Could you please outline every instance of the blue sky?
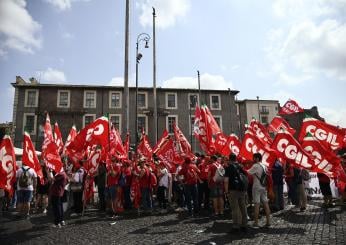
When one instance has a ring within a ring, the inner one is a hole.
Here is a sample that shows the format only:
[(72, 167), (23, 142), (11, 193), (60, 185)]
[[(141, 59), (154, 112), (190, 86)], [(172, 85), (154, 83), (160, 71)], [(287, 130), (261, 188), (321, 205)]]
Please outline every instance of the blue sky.
[[(157, 8), (157, 86), (170, 87), (186, 87), (197, 88), (197, 70), (201, 71), (201, 88), (223, 89), (232, 88), (240, 91), (238, 99), (278, 99), (282, 105), (288, 98), (296, 99), (302, 107), (309, 108), (315, 105), (319, 107), (320, 113), (328, 122), (346, 127), (346, 100), (344, 96), (346, 81), (346, 0), (265, 0), (259, 1), (240, 0), (131, 0), (130, 33), (130, 84), (134, 85), (135, 69), (135, 46), (137, 34), (144, 32), (152, 36), (152, 5)], [(26, 80), (34, 76), (42, 83), (54, 83), (122, 85), (124, 70), (124, 44), (125, 0), (0, 0), (0, 103), (3, 109), (0, 115), (0, 122), (12, 121), (13, 90), (10, 83), (15, 81), (15, 76), (20, 75)], [(141, 44), (140, 51), (144, 54), (140, 64), (139, 79), (139, 86), (152, 86), (152, 46), (146, 50)]]

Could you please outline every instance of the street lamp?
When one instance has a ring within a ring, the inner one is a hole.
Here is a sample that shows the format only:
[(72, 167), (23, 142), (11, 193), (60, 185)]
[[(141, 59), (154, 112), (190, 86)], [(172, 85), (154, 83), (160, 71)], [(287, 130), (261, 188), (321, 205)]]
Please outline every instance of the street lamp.
[(136, 49), (136, 83), (135, 102), (135, 145), (137, 150), (138, 140), (138, 112), (137, 114), (138, 106), (138, 67), (140, 60), (143, 56), (142, 54), (138, 52), (140, 42), (145, 42), (145, 48), (149, 48), (148, 42), (149, 44), (150, 36), (146, 33), (141, 33), (137, 36)]
[(195, 109), (197, 102), (197, 96), (195, 95), (191, 96), (193, 97), (189, 97), (190, 107), (189, 111), (190, 121), (190, 143), (192, 148), (193, 134), (193, 128), (192, 119), (191, 121), (192, 117), (192, 113), (191, 112), (193, 106)]
[(256, 96), (257, 100), (258, 114), (258, 120), (260, 123), (260, 107), (259, 96)]

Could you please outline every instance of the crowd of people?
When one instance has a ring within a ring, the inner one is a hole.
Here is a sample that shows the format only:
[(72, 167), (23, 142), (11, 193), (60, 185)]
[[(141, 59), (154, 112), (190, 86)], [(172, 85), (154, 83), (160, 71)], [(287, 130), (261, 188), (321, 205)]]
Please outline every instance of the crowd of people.
[[(71, 216), (82, 215), (86, 205), (91, 203), (97, 205), (100, 211), (109, 213), (113, 219), (121, 213), (128, 210), (136, 210), (139, 215), (143, 214), (166, 213), (170, 207), (176, 212), (185, 212), (188, 217), (195, 217), (202, 213), (218, 217), (225, 215), (225, 206), (231, 210), (234, 230), (246, 230), (248, 226), (248, 219), (252, 218), (254, 227), (259, 227), (259, 216), (261, 203), (265, 214), (265, 227), (270, 227), (271, 223), (270, 216), (272, 212), (283, 210), (286, 205), (293, 205), (301, 211), (305, 211), (307, 207), (307, 198), (304, 183), (309, 177), (308, 171), (277, 160), (270, 170), (262, 161), (262, 154), (254, 153), (252, 162), (239, 163), (236, 155), (232, 154), (228, 157), (215, 155), (207, 156), (196, 153), (194, 157), (185, 157), (183, 163), (169, 168), (154, 155), (152, 160), (139, 156), (123, 160), (112, 157), (109, 163), (103, 162), (99, 163), (96, 176), (89, 180), (83, 165), (83, 160), (74, 165), (67, 158), (61, 172), (55, 173), (50, 170), (42, 163), (43, 178), (39, 179), (35, 171), (27, 166), (24, 161), (18, 169), (16, 175), (15, 192), (11, 199), (4, 190), (0, 190), (2, 210), (16, 208), (21, 217), (30, 218), (30, 214), (41, 212), (46, 214), (49, 206), (54, 216), (54, 227), (60, 227), (66, 225), (64, 218), (64, 211), (69, 208)], [(332, 195), (330, 185), (330, 178), (323, 174), (317, 173), (321, 191), (324, 197), (324, 206), (328, 209), (332, 204)], [(287, 200), (284, 199), (284, 181), (287, 185)], [(90, 188), (91, 197), (86, 198), (86, 188)], [(340, 190), (342, 197), (346, 200), (344, 190)], [(342, 163), (345, 169), (346, 161), (344, 156)]]

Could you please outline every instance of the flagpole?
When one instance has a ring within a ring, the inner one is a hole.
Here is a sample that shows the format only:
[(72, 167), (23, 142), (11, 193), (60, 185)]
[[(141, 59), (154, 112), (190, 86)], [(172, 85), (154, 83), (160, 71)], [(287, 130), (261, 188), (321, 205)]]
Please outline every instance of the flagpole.
[(201, 97), (200, 82), (200, 74), (199, 70), (197, 70), (198, 82), (198, 86), (199, 100), (200, 103), (198, 104), (201, 105), (202, 98)]

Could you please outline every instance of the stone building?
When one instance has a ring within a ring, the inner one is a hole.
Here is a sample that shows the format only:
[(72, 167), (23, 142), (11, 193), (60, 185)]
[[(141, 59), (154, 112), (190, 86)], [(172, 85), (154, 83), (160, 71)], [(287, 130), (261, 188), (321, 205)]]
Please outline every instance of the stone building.
[[(125, 131), (126, 119), (124, 106), (125, 100), (124, 87), (89, 85), (54, 84), (40, 84), (34, 78), (27, 82), (18, 76), (12, 85), (15, 89), (13, 112), (14, 138), (14, 144), (19, 147), (22, 142), (24, 128), (31, 134), (32, 141), (40, 151), (43, 138), (43, 125), (45, 121), (45, 113), (49, 112), (52, 124), (58, 121), (64, 142), (72, 125), (76, 125), (78, 130), (102, 115), (109, 115), (110, 119), (119, 130), (124, 138), (126, 133)], [(239, 133), (236, 111), (235, 96), (238, 92), (233, 90), (203, 90), (199, 91), (195, 89), (161, 88), (157, 88), (158, 126), (158, 138), (166, 128), (171, 134), (173, 122), (176, 122), (188, 140), (192, 142), (193, 150), (199, 150), (195, 138), (191, 136), (191, 123), (194, 119), (195, 105), (199, 103), (207, 105), (226, 135), (232, 132)], [(152, 145), (154, 144), (153, 101), (153, 88), (140, 87), (138, 91), (138, 130), (144, 128)], [(135, 141), (135, 88), (131, 87), (129, 91), (129, 112), (130, 116), (129, 127), (132, 145)]]
[(243, 100), (236, 100), (236, 112), (239, 119), (238, 124), (238, 129), (241, 133), (241, 138), (244, 132), (245, 124), (249, 123), (254, 118), (259, 119), (260, 122), (266, 126), (270, 123), (273, 118), (277, 115), (280, 107), (279, 101), (275, 100), (258, 100), (245, 99)]

